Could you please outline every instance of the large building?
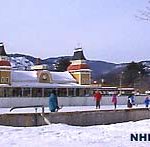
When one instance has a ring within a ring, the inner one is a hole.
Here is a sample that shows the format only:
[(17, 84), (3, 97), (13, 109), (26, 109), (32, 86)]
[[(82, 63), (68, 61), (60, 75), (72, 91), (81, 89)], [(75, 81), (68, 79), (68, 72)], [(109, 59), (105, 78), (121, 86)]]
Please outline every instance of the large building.
[[(37, 97), (48, 97), (52, 89), (56, 90), (58, 95), (63, 97), (67, 96), (71, 97), (76, 96), (90, 96), (93, 94), (93, 90), (97, 89), (102, 90), (103, 94), (107, 94), (110, 92), (118, 91), (120, 90), (116, 87), (102, 87), (98, 85), (92, 85), (91, 82), (91, 71), (86, 61), (82, 48), (76, 48), (74, 49), (74, 53), (70, 64), (65, 72), (56, 72), (47, 70), (47, 66), (45, 65), (40, 65), (40, 61), (37, 65), (32, 66), (30, 71), (20, 70), (15, 70), (11, 68), (11, 64), (5, 50), (3, 43), (0, 43), (0, 97)], [(127, 91), (131, 92), (135, 89), (131, 88), (133, 89), (127, 89)]]
[(3, 43), (0, 43), (0, 97), (45, 97), (49, 95), (50, 92), (54, 87), (57, 91), (58, 95), (63, 96), (75, 96), (86, 95), (88, 91), (89, 92), (87, 88), (88, 88), (91, 83), (91, 71), (86, 63), (86, 60), (83, 54), (83, 52), (82, 48), (78, 48), (74, 50), (74, 54), (73, 56), (71, 65), (68, 67), (68, 71), (62, 72), (60, 72), (48, 71), (44, 65), (36, 65), (32, 67), (31, 66), (32, 71), (14, 70), (11, 67), (8, 56), (7, 56)]

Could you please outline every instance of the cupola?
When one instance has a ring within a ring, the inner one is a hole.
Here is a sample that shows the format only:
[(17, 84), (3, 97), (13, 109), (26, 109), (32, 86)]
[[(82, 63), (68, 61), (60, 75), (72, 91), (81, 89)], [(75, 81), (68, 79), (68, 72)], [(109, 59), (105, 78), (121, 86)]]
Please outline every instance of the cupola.
[(86, 64), (86, 59), (84, 55), (83, 50), (82, 48), (76, 48), (75, 47), (73, 56), (71, 62), (71, 63), (68, 67), (67, 69), (73, 76), (77, 81), (79, 84), (83, 85), (87, 85), (91, 84), (91, 71), (87, 63)]

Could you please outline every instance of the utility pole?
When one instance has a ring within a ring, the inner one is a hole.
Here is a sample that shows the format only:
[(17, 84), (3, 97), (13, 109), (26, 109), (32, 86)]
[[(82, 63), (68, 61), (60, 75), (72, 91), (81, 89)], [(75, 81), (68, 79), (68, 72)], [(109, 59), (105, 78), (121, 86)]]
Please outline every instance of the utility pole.
[(139, 93), (141, 90), (141, 71), (138, 71), (139, 81)]
[(119, 85), (120, 91), (120, 96), (122, 93), (122, 83), (123, 73), (125, 72), (121, 72), (120, 77), (120, 81)]
[(101, 87), (102, 87), (104, 83), (104, 79), (102, 77), (101, 82)]

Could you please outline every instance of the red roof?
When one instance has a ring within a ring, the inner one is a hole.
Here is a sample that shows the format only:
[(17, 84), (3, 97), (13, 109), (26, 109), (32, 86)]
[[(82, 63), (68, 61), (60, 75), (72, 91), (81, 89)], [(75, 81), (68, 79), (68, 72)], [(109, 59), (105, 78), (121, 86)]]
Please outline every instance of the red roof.
[(9, 61), (5, 61), (3, 60), (1, 61), (0, 62), (0, 66), (11, 66), (10, 62)]
[(86, 64), (74, 65), (70, 64), (72, 65), (69, 65), (67, 69), (68, 71), (73, 70), (87, 69), (89, 69), (88, 65)]

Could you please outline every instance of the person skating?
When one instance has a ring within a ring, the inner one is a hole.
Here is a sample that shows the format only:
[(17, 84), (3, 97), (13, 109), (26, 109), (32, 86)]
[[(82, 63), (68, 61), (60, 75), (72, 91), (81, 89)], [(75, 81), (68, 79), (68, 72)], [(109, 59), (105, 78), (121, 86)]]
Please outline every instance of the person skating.
[(96, 101), (96, 109), (99, 108), (100, 110), (100, 102), (102, 98), (102, 95), (100, 91), (99, 93), (98, 89), (96, 92), (95, 90), (94, 97)]
[(114, 105), (114, 109), (116, 109), (117, 103), (117, 94), (113, 94), (112, 98), (112, 102)]
[(145, 99), (145, 100), (144, 102), (147, 109), (149, 106), (150, 100), (148, 95)]
[(130, 108), (132, 108), (132, 101), (131, 97), (128, 97), (127, 103), (127, 107)]
[(51, 112), (55, 112), (59, 110), (60, 109), (58, 105), (58, 101), (57, 97), (56, 92), (57, 91), (53, 90), (52, 91), (49, 98), (49, 108)]

